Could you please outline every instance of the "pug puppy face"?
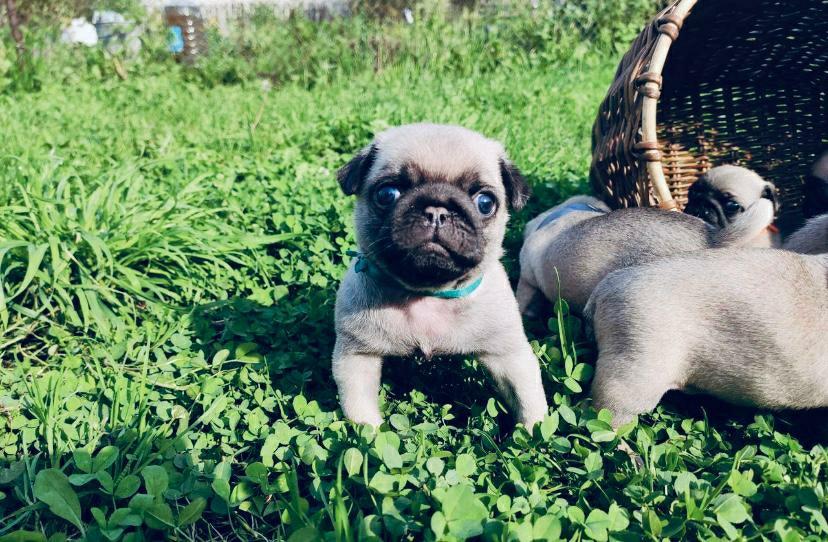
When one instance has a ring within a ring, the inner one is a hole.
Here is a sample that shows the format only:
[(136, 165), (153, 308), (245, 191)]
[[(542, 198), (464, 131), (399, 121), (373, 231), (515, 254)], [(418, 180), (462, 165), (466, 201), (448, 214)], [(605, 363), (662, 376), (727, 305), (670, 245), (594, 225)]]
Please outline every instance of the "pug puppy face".
[(774, 205), (774, 212), (778, 212), (778, 205), (775, 186), (751, 170), (739, 166), (726, 165), (713, 168), (691, 185), (688, 196), (688, 203), (683, 212), (698, 217), (715, 226), (723, 228), (754, 203), (762, 198), (769, 199)]
[(338, 179), (344, 194), (357, 196), (355, 215), (357, 242), (362, 253), (405, 287), (413, 291), (451, 286), (480, 274), (485, 267), (500, 258), (509, 208), (521, 209), (529, 196), (529, 188), (517, 169), (510, 163), (501, 144), (470, 130), (455, 126), (424, 124), (413, 124), (390, 129), (382, 133), (338, 172)]

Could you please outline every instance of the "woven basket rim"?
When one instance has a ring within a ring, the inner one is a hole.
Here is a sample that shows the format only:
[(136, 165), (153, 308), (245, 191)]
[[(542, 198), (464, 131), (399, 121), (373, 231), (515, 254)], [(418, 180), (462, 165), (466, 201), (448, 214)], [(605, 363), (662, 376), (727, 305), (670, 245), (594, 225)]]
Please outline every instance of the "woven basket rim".
[(660, 34), (646, 67), (642, 67), (643, 72), (636, 75), (635, 83), (642, 96), (641, 141), (635, 145), (642, 153), (650, 179), (655, 198), (659, 206), (666, 209), (678, 210), (678, 205), (672, 195), (662, 167), (662, 154), (659, 148), (659, 140), (657, 134), (657, 109), (662, 83), (662, 74), (670, 48), (678, 37), (681, 29), (692, 8), (699, 0), (680, 0), (662, 13), (658, 20), (658, 30)]

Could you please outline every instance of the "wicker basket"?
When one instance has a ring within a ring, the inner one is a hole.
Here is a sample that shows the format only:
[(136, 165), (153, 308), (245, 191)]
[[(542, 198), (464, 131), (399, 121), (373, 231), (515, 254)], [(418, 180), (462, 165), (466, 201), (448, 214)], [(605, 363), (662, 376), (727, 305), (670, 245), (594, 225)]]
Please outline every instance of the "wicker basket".
[(828, 0), (677, 0), (644, 29), (623, 58), (593, 127), (593, 158), (590, 175), (593, 189), (613, 207), (656, 205), (670, 209), (683, 209), (689, 185), (711, 167), (726, 163), (746, 165), (777, 185), (780, 191), (782, 209), (778, 224), (786, 230), (801, 222), (802, 181), (817, 156), (828, 144)]

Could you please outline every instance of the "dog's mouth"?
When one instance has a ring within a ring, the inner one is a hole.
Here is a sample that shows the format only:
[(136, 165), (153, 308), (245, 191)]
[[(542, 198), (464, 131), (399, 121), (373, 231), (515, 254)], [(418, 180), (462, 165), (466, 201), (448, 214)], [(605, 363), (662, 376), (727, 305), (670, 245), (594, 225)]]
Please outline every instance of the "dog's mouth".
[(395, 243), (379, 257), (384, 268), (402, 283), (413, 288), (434, 288), (461, 280), (482, 261), (482, 254), (477, 250), (468, 253), (458, 251), (448, 243), (433, 239), (429, 239), (415, 246), (401, 246)]

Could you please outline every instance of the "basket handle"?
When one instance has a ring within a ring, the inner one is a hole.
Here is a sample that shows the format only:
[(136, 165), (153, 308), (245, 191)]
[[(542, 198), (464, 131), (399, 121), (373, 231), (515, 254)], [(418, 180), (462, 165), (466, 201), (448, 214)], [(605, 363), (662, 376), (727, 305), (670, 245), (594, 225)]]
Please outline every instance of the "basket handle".
[(642, 151), (642, 157), (646, 162), (646, 167), (659, 207), (672, 210), (678, 210), (678, 206), (671, 193), (661, 164), (662, 154), (659, 149), (657, 133), (657, 105), (660, 94), (663, 68), (671, 45), (677, 37), (685, 19), (698, 0), (679, 0), (672, 9), (658, 19), (658, 30), (660, 34), (657, 40), (648, 66), (636, 79), (638, 89), (642, 96), (642, 121), (641, 128), (642, 140), (635, 145), (636, 150)]

